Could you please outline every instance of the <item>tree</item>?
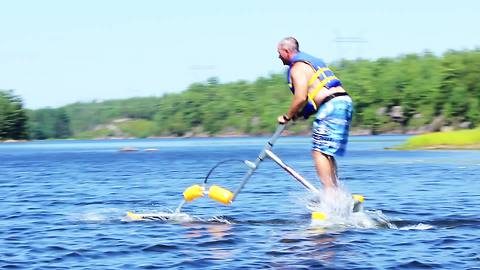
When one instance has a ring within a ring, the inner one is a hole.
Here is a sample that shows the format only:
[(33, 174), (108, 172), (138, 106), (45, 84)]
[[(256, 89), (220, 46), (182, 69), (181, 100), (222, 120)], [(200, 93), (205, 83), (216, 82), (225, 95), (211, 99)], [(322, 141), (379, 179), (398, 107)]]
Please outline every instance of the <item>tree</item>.
[(52, 109), (49, 108), (45, 109), (41, 109), (29, 112), (30, 116), (30, 127), (29, 131), (32, 139), (39, 139), (56, 138), (61, 139), (70, 137), (72, 134), (70, 127), (70, 120), (64, 109)]
[(25, 139), (28, 137), (27, 130), (27, 118), (25, 110), (24, 110), (22, 101), (19, 97), (14, 95), (12, 91), (0, 90), (0, 139)]

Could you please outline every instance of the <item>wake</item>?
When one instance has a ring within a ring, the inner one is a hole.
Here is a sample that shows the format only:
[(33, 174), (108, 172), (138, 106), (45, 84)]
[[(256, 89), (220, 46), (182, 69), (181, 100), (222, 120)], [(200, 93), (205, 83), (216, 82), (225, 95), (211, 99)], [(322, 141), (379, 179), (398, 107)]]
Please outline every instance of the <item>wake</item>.
[(343, 187), (336, 189), (331, 189), (323, 190), (311, 198), (307, 206), (308, 209), (315, 213), (321, 213), (321, 218), (317, 220), (312, 214), (311, 226), (315, 227), (332, 228), (336, 229), (345, 228), (363, 228), (365, 229), (376, 228), (389, 225), (389, 222), (385, 222), (387, 219), (380, 215), (369, 215), (368, 212), (364, 212), (361, 204), (355, 208), (355, 202), (350, 192)]
[(311, 227), (316, 227), (336, 229), (350, 229), (348, 228), (368, 229), (383, 228), (399, 230), (424, 230), (433, 229), (432, 225), (420, 223), (415, 225), (411, 225), (400, 227), (396, 225), (380, 210), (363, 210), (363, 203), (356, 203), (350, 192), (344, 186), (337, 189), (324, 190), (310, 198), (307, 207), (311, 211), (322, 214), (322, 218), (318, 219), (312, 218)]

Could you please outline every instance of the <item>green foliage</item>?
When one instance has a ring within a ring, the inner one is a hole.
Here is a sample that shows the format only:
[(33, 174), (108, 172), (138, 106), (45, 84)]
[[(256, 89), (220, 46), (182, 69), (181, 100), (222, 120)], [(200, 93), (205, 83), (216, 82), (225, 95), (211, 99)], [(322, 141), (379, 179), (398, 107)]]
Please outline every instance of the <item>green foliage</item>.
[(52, 109), (48, 108), (46, 109), (41, 109), (28, 112), (29, 122), (29, 134), (32, 139), (63, 138), (69, 138), (72, 134), (70, 127), (70, 120), (66, 112), (63, 108), (57, 109)]
[[(225, 133), (235, 133), (256, 135), (272, 133), (276, 125), (276, 117), (287, 110), (292, 96), (286, 84), (285, 74), (272, 74), (252, 82), (240, 81), (221, 84), (217, 78), (209, 78), (206, 83), (194, 83), (181, 93), (164, 95), (160, 97), (148, 97), (85, 103), (76, 103), (57, 109), (43, 109), (30, 112), (30, 133), (33, 138), (64, 138), (69, 136), (94, 137), (123, 136), (129, 137), (166, 136), (215, 135)], [(480, 126), (480, 78), (480, 50), (472, 51), (449, 51), (440, 58), (428, 52), (420, 54), (410, 54), (395, 58), (382, 58), (375, 61), (364, 60), (342, 61), (331, 66), (354, 101), (355, 113), (353, 120), (353, 128), (367, 129), (376, 134), (394, 131), (407, 131), (424, 127), (439, 116), (443, 116), (447, 124), (453, 125), (468, 122), (472, 126)], [(304, 133), (309, 131), (311, 121), (298, 121), (289, 131)]]
[(94, 139), (101, 138), (116, 137), (117, 135), (118, 134), (114, 131), (109, 129), (103, 128), (105, 129), (98, 129), (90, 130), (78, 133), (79, 134), (75, 134), (74, 138), (77, 139)]
[(164, 96), (157, 112), (154, 116), (154, 120), (158, 127), (159, 135), (184, 135), (189, 132), (212, 135), (224, 132), (232, 132), (255, 134), (262, 134), (270, 132), (275, 127), (275, 117), (287, 108), (290, 97), (288, 88), (286, 87), (284, 77), (279, 75), (272, 75), (267, 78), (260, 78), (252, 83), (241, 81), (225, 84), (220, 84), (211, 78), (207, 84), (194, 83), (183, 93)]
[(97, 125), (107, 123), (115, 119), (123, 118), (142, 119), (151, 120), (159, 108), (162, 99), (157, 97), (146, 97), (142, 98), (133, 98), (121, 100), (110, 100), (102, 102), (80, 103), (76, 103), (62, 107), (71, 121), (71, 129), (74, 134), (87, 130), (94, 129)]
[(141, 119), (136, 120), (128, 121), (127, 121), (118, 125), (121, 131), (132, 136), (140, 138), (144, 138), (150, 136), (155, 133), (156, 129), (156, 127), (153, 121)]
[(25, 110), (21, 99), (13, 94), (13, 91), (0, 90), (0, 140), (5, 139), (25, 139), (28, 137), (27, 130), (27, 118)]

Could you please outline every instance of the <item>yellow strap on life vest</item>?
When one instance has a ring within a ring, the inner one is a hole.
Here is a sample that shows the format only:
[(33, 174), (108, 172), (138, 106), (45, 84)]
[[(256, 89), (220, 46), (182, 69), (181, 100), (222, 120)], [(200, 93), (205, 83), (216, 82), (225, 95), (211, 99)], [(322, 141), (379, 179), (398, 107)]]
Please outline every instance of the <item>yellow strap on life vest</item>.
[(327, 77), (325, 73), (323, 72), (329, 69), (327, 68), (319, 68), (315, 73), (310, 79), (308, 82), (308, 86), (311, 86), (319, 76), (323, 73), (325, 79)]
[(309, 102), (310, 100), (314, 107), (316, 111), (317, 107), (317, 106), (314, 100), (315, 97), (324, 86), (329, 82), (337, 78), (336, 76), (332, 76), (328, 77), (325, 73), (325, 71), (330, 70), (329, 68), (319, 68), (311, 78), (308, 83), (308, 87), (310, 87), (321, 74), (323, 74), (324, 78), (311, 92), (307, 94)]

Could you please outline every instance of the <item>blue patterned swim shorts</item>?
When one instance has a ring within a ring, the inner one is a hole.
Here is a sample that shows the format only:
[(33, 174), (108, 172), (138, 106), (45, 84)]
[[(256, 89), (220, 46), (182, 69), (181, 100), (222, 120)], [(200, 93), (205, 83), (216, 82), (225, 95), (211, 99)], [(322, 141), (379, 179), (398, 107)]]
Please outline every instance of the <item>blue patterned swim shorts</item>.
[(336, 97), (321, 105), (316, 114), (312, 129), (313, 145), (313, 150), (318, 151), (331, 156), (335, 155), (339, 156), (343, 156), (345, 153), (348, 140), (349, 127), (352, 119), (353, 107), (351, 98), (348, 95)]

